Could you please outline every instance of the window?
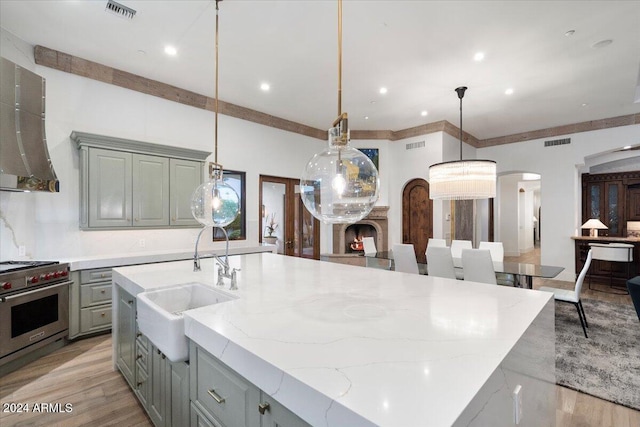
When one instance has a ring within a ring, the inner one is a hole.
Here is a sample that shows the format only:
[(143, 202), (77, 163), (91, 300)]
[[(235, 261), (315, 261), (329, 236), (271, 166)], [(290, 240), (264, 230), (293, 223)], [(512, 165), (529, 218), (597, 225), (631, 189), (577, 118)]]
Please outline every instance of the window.
[[(229, 170), (223, 170), (223, 178), (224, 182), (233, 188), (239, 196), (240, 202), (239, 213), (235, 220), (225, 228), (228, 234), (230, 240), (246, 240), (246, 172), (233, 171)], [(224, 235), (220, 229), (214, 227), (213, 236), (213, 241), (225, 241)]]

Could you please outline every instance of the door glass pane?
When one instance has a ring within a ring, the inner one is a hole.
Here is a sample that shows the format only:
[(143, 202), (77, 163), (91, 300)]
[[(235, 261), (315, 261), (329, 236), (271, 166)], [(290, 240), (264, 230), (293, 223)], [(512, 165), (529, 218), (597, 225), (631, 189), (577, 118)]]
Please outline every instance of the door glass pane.
[(285, 205), (286, 185), (282, 183), (268, 182), (264, 181), (262, 188), (262, 200), (263, 204), (262, 211), (262, 239), (263, 243), (274, 244), (277, 246), (277, 252), (284, 255), (284, 235)]
[(295, 221), (294, 250), (294, 255), (296, 256), (308, 258), (313, 258), (314, 254), (314, 218), (305, 207), (299, 195), (299, 185), (295, 185)]
[(608, 186), (608, 202), (607, 206), (609, 223), (607, 224), (609, 228), (609, 235), (618, 235), (618, 226), (619, 222), (618, 213), (618, 186), (615, 184)]
[(589, 218), (600, 218), (600, 186), (596, 185), (592, 185), (590, 188), (590, 193), (591, 204), (589, 208)]

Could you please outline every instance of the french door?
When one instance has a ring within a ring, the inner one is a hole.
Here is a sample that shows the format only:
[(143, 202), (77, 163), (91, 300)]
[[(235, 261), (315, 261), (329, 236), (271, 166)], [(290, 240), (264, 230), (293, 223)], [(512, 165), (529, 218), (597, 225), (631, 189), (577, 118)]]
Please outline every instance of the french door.
[(299, 193), (299, 179), (260, 175), (260, 186), (259, 203), (261, 223), (259, 238), (261, 242), (275, 244), (279, 254), (308, 258), (319, 259), (319, 234), (320, 222), (312, 216), (304, 206)]

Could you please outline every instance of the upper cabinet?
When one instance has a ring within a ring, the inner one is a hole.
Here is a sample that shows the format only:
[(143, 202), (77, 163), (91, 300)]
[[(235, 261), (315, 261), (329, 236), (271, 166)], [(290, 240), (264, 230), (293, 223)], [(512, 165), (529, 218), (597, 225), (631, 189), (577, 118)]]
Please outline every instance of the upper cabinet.
[(190, 202), (192, 193), (203, 181), (203, 173), (205, 160), (210, 153), (206, 152), (96, 135), (73, 131), (70, 138), (76, 142), (80, 151), (80, 196), (81, 210), (80, 227), (84, 229), (197, 227), (199, 223), (191, 216)]
[[(608, 226), (608, 230), (602, 230), (598, 233), (603, 236), (618, 237), (627, 237), (627, 221), (637, 221), (640, 217), (640, 171), (597, 174), (582, 174), (582, 223), (591, 218), (597, 218)], [(583, 230), (583, 234), (589, 231)]]

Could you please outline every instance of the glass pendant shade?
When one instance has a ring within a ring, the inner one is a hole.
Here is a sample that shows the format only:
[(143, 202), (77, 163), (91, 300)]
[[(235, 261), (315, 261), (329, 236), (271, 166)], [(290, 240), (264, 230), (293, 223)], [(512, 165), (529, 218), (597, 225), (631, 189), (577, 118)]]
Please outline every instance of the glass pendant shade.
[(430, 166), (429, 171), (429, 186), (430, 198), (436, 200), (468, 200), (490, 198), (496, 197), (496, 162), (489, 160), (461, 160), (440, 163)]
[(347, 144), (338, 142), (340, 129), (336, 127), (329, 130), (329, 146), (321, 152), (313, 156), (304, 169), (300, 183), (300, 190), (303, 203), (310, 213), (320, 221), (330, 224), (357, 222), (369, 214), (378, 199), (380, 183), (377, 169), (371, 160), (360, 151)]
[(239, 213), (240, 201), (239, 197), (235, 190), (221, 179), (214, 178), (200, 185), (194, 192), (191, 199), (191, 211), (193, 216), (197, 221), (205, 226), (224, 227), (230, 224), (235, 220)]

